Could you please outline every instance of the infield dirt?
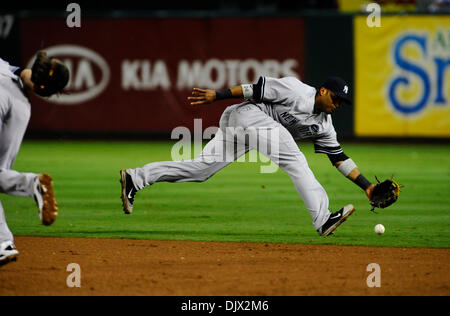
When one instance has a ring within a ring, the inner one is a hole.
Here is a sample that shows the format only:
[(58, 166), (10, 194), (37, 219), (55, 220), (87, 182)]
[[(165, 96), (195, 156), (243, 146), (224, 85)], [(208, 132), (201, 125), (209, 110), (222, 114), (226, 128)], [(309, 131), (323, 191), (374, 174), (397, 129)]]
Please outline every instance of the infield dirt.
[[(450, 249), (398, 248), (349, 246), (284, 244), (173, 241), (31, 237), (16, 237), (15, 242), (20, 254), (18, 261), (0, 267), (0, 296), (15, 295), (32, 296), (39, 295), (52, 296), (93, 295), (100, 296), (137, 295), (160, 296), (272, 296), (339, 295), (450, 295)], [(73, 270), (67, 271), (69, 263), (77, 263), (81, 271), (81, 287), (68, 287), (66, 281)], [(368, 287), (367, 279), (374, 281), (372, 273), (376, 270), (366, 270), (370, 263), (377, 263), (380, 269), (380, 287)]]

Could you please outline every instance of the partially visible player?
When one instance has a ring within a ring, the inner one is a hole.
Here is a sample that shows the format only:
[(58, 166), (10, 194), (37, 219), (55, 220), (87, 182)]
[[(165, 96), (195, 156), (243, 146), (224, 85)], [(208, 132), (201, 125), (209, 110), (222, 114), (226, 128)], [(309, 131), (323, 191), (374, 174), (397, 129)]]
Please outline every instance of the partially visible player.
[[(34, 62), (32, 69), (25, 69), (9, 65), (6, 61), (0, 59), (0, 193), (16, 196), (20, 196), (33, 198), (37, 204), (41, 221), (45, 225), (50, 225), (56, 220), (58, 213), (57, 203), (53, 191), (52, 178), (47, 174), (21, 173), (11, 169), (20, 148), (31, 114), (31, 105), (27, 95), (34, 93), (43, 97), (48, 97), (63, 91), (69, 80), (69, 70), (62, 62), (55, 58), (48, 57), (45, 51), (39, 51)], [(6, 222), (6, 218), (3, 208), (0, 202), (0, 266), (17, 259), (18, 252), (14, 244), (14, 238)]]
[[(221, 116), (219, 130), (196, 159), (184, 161), (152, 162), (140, 168), (121, 170), (122, 200), (125, 213), (131, 213), (136, 192), (157, 182), (169, 182), (204, 181), (251, 149), (257, 149), (279, 165), (291, 178), (297, 191), (311, 215), (314, 227), (321, 236), (328, 236), (353, 213), (354, 207), (350, 203), (332, 214), (329, 210), (329, 202), (327, 194), (310, 169), (305, 157), (294, 140), (314, 141), (315, 152), (327, 154), (332, 164), (345, 176), (361, 187), (370, 200), (374, 184), (370, 183), (361, 173), (353, 160), (344, 153), (337, 139), (337, 135), (332, 123), (331, 114), (343, 103), (350, 103), (348, 85), (342, 78), (330, 77), (317, 89), (306, 84), (294, 77), (275, 78), (261, 77), (256, 84), (245, 84), (220, 91), (194, 88), (190, 99), (192, 105), (208, 104), (221, 99), (236, 98), (245, 99), (245, 102), (229, 106)], [(277, 148), (277, 151), (269, 151), (269, 146), (263, 146), (256, 148), (252, 144), (266, 144), (273, 141), (270, 148)], [(268, 130), (275, 131), (276, 139), (268, 140)], [(222, 159), (221, 148), (231, 149), (224, 155), (231, 159)], [(247, 134), (249, 141), (239, 135), (243, 131), (252, 131)]]

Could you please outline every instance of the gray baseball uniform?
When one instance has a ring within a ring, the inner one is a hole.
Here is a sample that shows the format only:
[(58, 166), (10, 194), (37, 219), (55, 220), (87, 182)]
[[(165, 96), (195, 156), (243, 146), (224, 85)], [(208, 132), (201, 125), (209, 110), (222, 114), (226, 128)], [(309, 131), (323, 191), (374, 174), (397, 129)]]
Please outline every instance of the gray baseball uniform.
[[(328, 219), (330, 215), (328, 197), (324, 189), (316, 179), (309, 167), (304, 155), (300, 150), (295, 140), (313, 140), (315, 147), (315, 151), (320, 153), (337, 154), (342, 153), (330, 116), (324, 113), (314, 115), (313, 110), (315, 101), (316, 89), (305, 84), (293, 77), (277, 78), (261, 77), (258, 83), (255, 87), (259, 96), (245, 102), (228, 107), (221, 116), (219, 129), (215, 136), (204, 148), (201, 154), (193, 160), (157, 162), (150, 163), (140, 168), (128, 169), (134, 184), (138, 190), (158, 182), (200, 182), (204, 181), (251, 149), (256, 149), (276, 163), (290, 176), (298, 193), (304, 202), (312, 217), (315, 229), (319, 229)], [(247, 141), (241, 134), (246, 133)], [(267, 135), (276, 135), (275, 139)]]
[[(31, 197), (33, 196), (33, 183), (38, 175), (31, 173), (19, 173), (11, 169), (17, 155), (30, 118), (30, 104), (23, 90), (23, 86), (21, 80), (13, 73), (18, 67), (12, 67), (6, 62), (0, 59), (0, 193), (5, 193), (9, 195)], [(7, 225), (4, 211), (0, 201), (0, 243), (6, 241), (13, 241), (13, 236)]]

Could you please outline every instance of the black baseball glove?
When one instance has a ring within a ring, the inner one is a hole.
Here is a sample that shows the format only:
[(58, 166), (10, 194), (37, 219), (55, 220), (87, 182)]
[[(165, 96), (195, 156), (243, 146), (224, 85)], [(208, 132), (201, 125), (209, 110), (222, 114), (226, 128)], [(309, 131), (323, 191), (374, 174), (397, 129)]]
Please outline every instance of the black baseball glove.
[(69, 80), (69, 71), (66, 65), (54, 57), (48, 57), (45, 51), (39, 51), (33, 64), (31, 80), (35, 86), (34, 90), (36, 94), (44, 97), (48, 97), (56, 93), (62, 92)]
[(393, 178), (385, 180), (381, 183), (375, 175), (375, 177), (378, 182), (373, 189), (371, 198), (370, 203), (372, 207), (371, 211), (374, 211), (375, 208), (385, 208), (391, 205), (396, 202), (398, 198), (401, 191), (400, 189), (401, 185), (399, 185), (395, 180), (394, 182)]

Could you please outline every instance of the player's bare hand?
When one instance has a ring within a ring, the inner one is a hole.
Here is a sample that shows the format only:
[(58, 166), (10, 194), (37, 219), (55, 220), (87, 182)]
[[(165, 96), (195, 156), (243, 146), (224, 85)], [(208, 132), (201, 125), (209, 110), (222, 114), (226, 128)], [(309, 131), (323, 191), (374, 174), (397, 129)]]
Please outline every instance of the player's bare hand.
[(216, 94), (215, 90), (207, 89), (193, 88), (192, 92), (192, 96), (188, 97), (187, 99), (191, 101), (190, 105), (195, 105), (208, 104), (214, 102), (216, 98)]

